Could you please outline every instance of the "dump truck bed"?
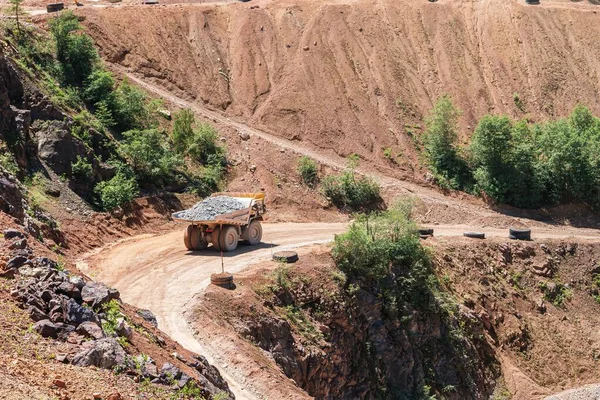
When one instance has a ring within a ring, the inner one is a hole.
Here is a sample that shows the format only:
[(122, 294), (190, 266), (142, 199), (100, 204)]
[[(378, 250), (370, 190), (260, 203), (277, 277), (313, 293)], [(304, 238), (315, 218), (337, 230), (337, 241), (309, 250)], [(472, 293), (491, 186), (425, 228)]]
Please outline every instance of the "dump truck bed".
[(183, 217), (183, 215), (188, 210), (183, 210), (172, 214), (172, 218), (177, 221), (187, 222), (193, 224), (220, 225), (235, 225), (242, 226), (248, 224), (252, 213), (253, 208), (257, 206), (264, 211), (264, 193), (218, 192), (220, 193), (215, 193), (210, 197), (225, 196), (234, 199), (245, 205), (245, 208), (226, 213), (216, 215), (214, 218), (206, 220), (194, 220)]

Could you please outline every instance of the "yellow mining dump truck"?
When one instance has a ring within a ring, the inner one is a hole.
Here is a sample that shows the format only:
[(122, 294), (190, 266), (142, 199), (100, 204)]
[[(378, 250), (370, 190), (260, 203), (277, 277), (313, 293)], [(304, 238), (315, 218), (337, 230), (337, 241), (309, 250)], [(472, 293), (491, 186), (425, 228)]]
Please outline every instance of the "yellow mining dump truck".
[(188, 250), (201, 250), (207, 248), (210, 242), (215, 250), (222, 251), (232, 251), (236, 249), (240, 240), (244, 240), (251, 245), (258, 245), (262, 238), (262, 230), (261, 221), (266, 210), (264, 193), (219, 192), (212, 195), (190, 209), (177, 212), (172, 214), (174, 220), (190, 223), (184, 233), (184, 244)]

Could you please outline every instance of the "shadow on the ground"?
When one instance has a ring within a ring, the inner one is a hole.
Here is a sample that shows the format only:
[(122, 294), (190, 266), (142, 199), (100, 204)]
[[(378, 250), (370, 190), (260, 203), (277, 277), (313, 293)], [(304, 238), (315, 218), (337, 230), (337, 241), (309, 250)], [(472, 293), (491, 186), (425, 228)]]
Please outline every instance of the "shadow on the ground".
[(585, 204), (571, 204), (558, 206), (549, 208), (533, 209), (521, 209), (505, 205), (490, 204), (491, 209), (501, 214), (517, 218), (525, 218), (545, 223), (550, 225), (559, 226), (567, 225), (579, 228), (583, 228), (600, 229), (600, 215)]
[[(247, 244), (243, 242), (240, 242), (236, 250), (229, 252), (222, 252), (224, 258), (234, 257), (243, 254), (258, 250), (263, 249), (275, 248), (279, 246), (278, 244), (266, 243), (260, 243), (257, 245), (252, 246)], [(203, 250), (195, 251), (188, 251), (185, 255), (192, 256), (217, 256), (222, 253), (215, 250), (211, 244), (209, 247)]]

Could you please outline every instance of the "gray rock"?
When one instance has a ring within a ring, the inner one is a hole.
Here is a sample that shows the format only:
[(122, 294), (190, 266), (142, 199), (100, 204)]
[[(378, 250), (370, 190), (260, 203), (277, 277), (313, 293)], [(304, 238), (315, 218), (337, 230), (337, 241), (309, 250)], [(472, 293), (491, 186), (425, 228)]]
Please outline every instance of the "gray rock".
[(57, 269), (58, 267), (58, 263), (46, 257), (38, 257), (39, 258), (36, 258), (34, 264), (38, 267), (49, 269)]
[(73, 357), (72, 364), (80, 367), (95, 366), (101, 368), (109, 369), (118, 366), (124, 365), (126, 358), (126, 354), (122, 347), (117, 342), (114, 338), (104, 338), (84, 343), (84, 350), (78, 353)]
[(82, 298), (80, 290), (72, 283), (68, 281), (63, 281), (58, 287), (56, 292), (61, 293), (67, 295), (67, 296), (76, 300), (81, 300)]
[(113, 299), (119, 299), (120, 295), (116, 289), (110, 288), (101, 283), (95, 282), (88, 282), (81, 290), (82, 300), (93, 307), (97, 307), (102, 305), (108, 302)]
[(231, 197), (225, 196), (217, 196), (215, 197), (209, 197), (198, 203), (191, 208), (178, 213), (177, 217), (187, 220), (198, 221), (204, 221), (213, 220), (218, 215), (235, 211), (245, 208), (245, 205), (241, 202)]
[(31, 262), (24, 256), (17, 256), (10, 259), (9, 260), (6, 265), (5, 269), (7, 270), (14, 269), (18, 269), (26, 264), (31, 265)]
[(28, 307), (28, 312), (32, 320), (37, 322), (43, 320), (48, 319), (48, 316), (41, 310), (37, 307), (32, 305)]
[(34, 124), (37, 131), (35, 134), (38, 146), (38, 157), (48, 165), (56, 174), (61, 175), (65, 174), (70, 176), (71, 172), (71, 164), (75, 159), (73, 148), (73, 140), (68, 123), (61, 121), (49, 121), (39, 124)]
[(79, 276), (74, 275), (69, 277), (69, 282), (76, 286), (80, 291), (85, 285), (85, 282), (83, 278)]
[(8, 246), (9, 250), (17, 250), (15, 249), (21, 250), (26, 248), (27, 246), (27, 240), (23, 238), (24, 239), (19, 239), (15, 241)]
[(125, 319), (123, 318), (118, 318), (115, 330), (118, 335), (127, 338), (128, 340), (131, 339), (133, 333), (132, 329)]
[(178, 381), (182, 376), (182, 371), (175, 366), (169, 363), (164, 363), (160, 371), (160, 377), (163, 382), (168, 383), (172, 381)]
[(71, 298), (66, 302), (65, 307), (66, 322), (77, 326), (84, 322), (98, 322), (98, 318), (94, 311), (89, 308), (84, 307), (78, 304), (75, 300)]
[(48, 319), (44, 319), (46, 320), (41, 320), (35, 323), (33, 327), (34, 331), (35, 331), (43, 337), (47, 337), (56, 338), (58, 337), (58, 327)]
[(93, 322), (87, 321), (81, 324), (77, 327), (76, 332), (82, 336), (94, 339), (100, 339), (105, 336), (103, 331), (101, 327), (97, 324)]
[(150, 310), (143, 309), (137, 311), (137, 314), (143, 318), (143, 319), (151, 324), (156, 327), (158, 327), (158, 325), (157, 320), (155, 316)]
[(30, 265), (24, 265), (18, 269), (20, 274), (23, 276), (29, 277), (38, 278), (42, 277), (46, 272), (46, 270), (42, 268), (38, 267), (33, 267)]
[(23, 239), (25, 238), (25, 234), (24, 233), (12, 228), (11, 229), (7, 229), (2, 232), (5, 240), (11, 240), (15, 238)]

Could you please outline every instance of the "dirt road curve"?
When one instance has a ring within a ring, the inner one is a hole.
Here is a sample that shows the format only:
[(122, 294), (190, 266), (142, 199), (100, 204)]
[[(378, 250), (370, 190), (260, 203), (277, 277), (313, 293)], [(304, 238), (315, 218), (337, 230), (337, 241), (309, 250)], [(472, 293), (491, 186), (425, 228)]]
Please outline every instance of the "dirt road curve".
[[(199, 342), (194, 336), (183, 316), (184, 312), (191, 304), (194, 297), (210, 284), (210, 274), (221, 271), (221, 259), (218, 253), (209, 250), (193, 253), (185, 250), (182, 240), (183, 226), (168, 234), (139, 236), (118, 242), (83, 257), (78, 266), (83, 272), (120, 290), (124, 301), (139, 307), (150, 309), (157, 317), (160, 328), (188, 349), (205, 355), (221, 372), (232, 388), (238, 399), (261, 399), (260, 389), (247, 380), (243, 372), (235, 370), (230, 362), (218, 356), (218, 349), (211, 347), (211, 343)], [(233, 273), (238, 272), (257, 262), (270, 259), (272, 251), (302, 247), (311, 244), (332, 241), (335, 234), (345, 231), (346, 223), (283, 223), (271, 224), (265, 223), (264, 228), (264, 244), (254, 247), (241, 245), (235, 252), (226, 254), (224, 258), (225, 269)], [(597, 231), (568, 228), (554, 229), (535, 229), (533, 238), (565, 238), (577, 234), (579, 239), (599, 240), (600, 235)], [(435, 226), (436, 236), (459, 236), (465, 231), (477, 229), (467, 226)], [(490, 237), (506, 237), (507, 230), (486, 228), (485, 232)], [(298, 249), (301, 255), (303, 250)]]
[[(209, 343), (198, 343), (183, 317), (183, 313), (194, 295), (210, 284), (210, 274), (221, 271), (221, 259), (218, 253), (210, 251), (192, 253), (185, 250), (183, 243), (183, 225), (179, 230), (159, 236), (142, 236), (119, 242), (93, 254), (87, 255), (78, 265), (83, 272), (120, 290), (124, 301), (139, 307), (149, 309), (156, 315), (160, 328), (186, 348), (204, 355), (213, 365), (217, 366), (239, 400), (261, 398), (252, 394), (255, 390), (250, 383), (240, 384), (246, 379), (238, 372), (230, 369), (225, 362), (215, 357)], [(241, 245), (235, 252), (227, 253), (224, 259), (225, 269), (230, 272), (235, 273), (258, 261), (270, 259), (272, 251), (295, 248), (315, 243), (325, 243), (332, 240), (334, 234), (344, 231), (346, 224), (316, 223), (303, 224), (283, 223), (281, 224), (264, 224), (264, 244), (254, 247)]]

